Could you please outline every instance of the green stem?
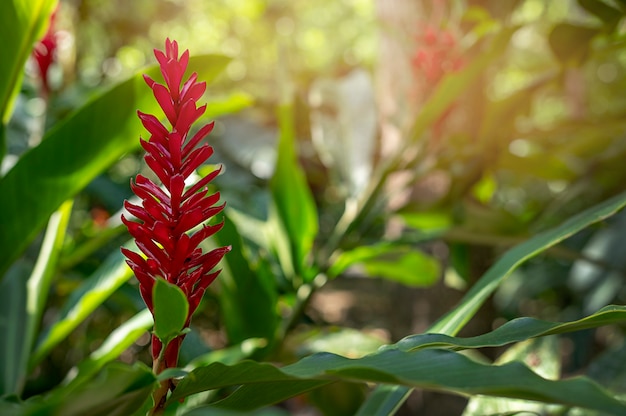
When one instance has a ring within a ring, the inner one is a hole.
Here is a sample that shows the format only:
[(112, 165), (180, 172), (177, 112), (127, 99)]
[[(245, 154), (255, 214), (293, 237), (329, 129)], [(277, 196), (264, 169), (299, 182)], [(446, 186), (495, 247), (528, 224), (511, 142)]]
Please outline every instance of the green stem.
[[(164, 411), (164, 407), (169, 389), (170, 381), (169, 379), (160, 380), (159, 386), (154, 391), (152, 396), (154, 403), (154, 405), (149, 414), (151, 415), (161, 415)], [(162, 347), (156, 360), (153, 361), (153, 371), (155, 375), (160, 374), (165, 368), (165, 352), (168, 343), (162, 343)]]

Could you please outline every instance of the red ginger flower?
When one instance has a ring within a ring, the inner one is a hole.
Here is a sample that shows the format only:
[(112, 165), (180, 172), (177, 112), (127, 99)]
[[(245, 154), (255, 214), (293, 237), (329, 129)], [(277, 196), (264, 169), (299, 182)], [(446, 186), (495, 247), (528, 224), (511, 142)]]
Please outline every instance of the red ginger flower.
[(54, 61), (56, 49), (58, 44), (57, 39), (57, 35), (55, 32), (55, 21), (60, 5), (59, 3), (50, 17), (47, 31), (42, 39), (35, 44), (32, 55), (36, 62), (40, 74), (43, 92), (46, 97), (50, 91), (48, 73), (49, 68)]
[(452, 33), (444, 30), (438, 31), (431, 26), (427, 26), (423, 34), (417, 37), (418, 43), (418, 48), (412, 60), (413, 68), (417, 76), (425, 77), (430, 85), (436, 85), (443, 77), (446, 73), (455, 72), (462, 68), (464, 64), (463, 60), (459, 55), (456, 49), (456, 40)]
[[(164, 191), (151, 180), (139, 174), (131, 185), (132, 190), (142, 201), (141, 206), (125, 201), (124, 207), (141, 222), (133, 222), (122, 216), (122, 220), (146, 258), (135, 252), (122, 248), (123, 253), (139, 282), (140, 292), (148, 308), (154, 312), (152, 295), (155, 279), (163, 278), (182, 289), (190, 304), (185, 328), (189, 326), (191, 318), (208, 286), (214, 281), (221, 270), (211, 271), (231, 247), (223, 247), (204, 253), (199, 246), (201, 242), (221, 229), (223, 222), (216, 225), (205, 225), (206, 221), (220, 212), (225, 205), (215, 205), (220, 199), (219, 193), (209, 194), (207, 186), (219, 173), (221, 168), (216, 170), (185, 190), (185, 182), (194, 171), (212, 155), (214, 149), (206, 144), (198, 146), (201, 140), (212, 131), (214, 123), (204, 125), (192, 138), (188, 137), (191, 126), (206, 111), (206, 104), (197, 108), (196, 101), (205, 93), (206, 83), (197, 81), (197, 74), (193, 73), (181, 86), (182, 80), (189, 61), (189, 51), (185, 50), (179, 58), (177, 42), (167, 39), (164, 52), (154, 50), (166, 85), (159, 84), (145, 74), (144, 79), (153, 91), (155, 97), (171, 125), (169, 130), (155, 116), (138, 111), (139, 119), (151, 135), (148, 141), (139, 139), (146, 152), (144, 160), (164, 185)], [(166, 349), (164, 363), (156, 371), (176, 366), (180, 345), (184, 336), (179, 336), (169, 343)], [(152, 335), (152, 352), (155, 363), (162, 348), (161, 340)], [(189, 232), (202, 224), (201, 228), (193, 234)]]

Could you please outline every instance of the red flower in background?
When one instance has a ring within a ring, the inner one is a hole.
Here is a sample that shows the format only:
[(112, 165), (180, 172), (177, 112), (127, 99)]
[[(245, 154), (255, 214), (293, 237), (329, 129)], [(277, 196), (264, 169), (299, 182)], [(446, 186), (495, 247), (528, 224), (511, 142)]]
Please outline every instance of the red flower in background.
[[(412, 59), (412, 65), (415, 78), (423, 82), (426, 87), (427, 91), (431, 91), (441, 80), (446, 74), (455, 72), (461, 69), (466, 64), (457, 49), (457, 42), (455, 37), (450, 31), (442, 30), (438, 31), (431, 26), (427, 26), (423, 32), (417, 38), (417, 49), (415, 54)], [(432, 126), (434, 139), (437, 143), (442, 136), (445, 123), (455, 107), (453, 102), (441, 115)]]
[(446, 73), (454, 72), (463, 67), (464, 63), (463, 59), (459, 57), (456, 48), (456, 40), (454, 36), (451, 32), (444, 30), (438, 31), (429, 25), (417, 38), (418, 44), (418, 48), (412, 60), (413, 68), (417, 76), (424, 76), (431, 85), (437, 84)]
[[(153, 312), (154, 308), (152, 295), (155, 279), (163, 278), (182, 289), (188, 300), (190, 306), (185, 327), (189, 326), (190, 320), (208, 286), (214, 281), (220, 271), (211, 271), (231, 247), (221, 247), (205, 253), (199, 246), (201, 242), (221, 229), (223, 223), (207, 226), (206, 221), (223, 210), (225, 204), (217, 205), (220, 197), (219, 193), (210, 194), (207, 185), (220, 173), (219, 168), (186, 189), (186, 181), (194, 171), (212, 155), (213, 149), (207, 144), (199, 145), (201, 140), (212, 131), (213, 123), (204, 125), (193, 137), (189, 137), (190, 128), (205, 111), (206, 105), (197, 108), (197, 100), (204, 94), (206, 83), (197, 81), (197, 74), (193, 73), (183, 84), (183, 77), (189, 61), (189, 53), (187, 49), (179, 57), (178, 42), (167, 39), (164, 51), (154, 50), (166, 85), (156, 82), (145, 74), (145, 80), (152, 90), (171, 127), (166, 127), (155, 116), (138, 111), (139, 118), (150, 134), (148, 141), (139, 139), (146, 152), (145, 161), (163, 184), (164, 190), (151, 180), (139, 174), (131, 185), (133, 192), (143, 201), (139, 206), (125, 200), (125, 208), (140, 221), (135, 223), (122, 216), (123, 221), (146, 258), (135, 252), (122, 248), (123, 253), (139, 282), (140, 292), (148, 308)], [(167, 345), (163, 364), (154, 371), (176, 366), (180, 345), (184, 336), (179, 336)], [(155, 363), (162, 349), (161, 340), (152, 335), (152, 352)], [(197, 227), (201, 227), (194, 233), (190, 232)]]
[(37, 64), (39, 71), (44, 95), (47, 96), (50, 91), (48, 73), (49, 68), (55, 59), (55, 52), (57, 48), (57, 38), (55, 30), (55, 21), (59, 6), (58, 4), (57, 7), (50, 17), (49, 24), (47, 31), (43, 38), (35, 44), (32, 54)]

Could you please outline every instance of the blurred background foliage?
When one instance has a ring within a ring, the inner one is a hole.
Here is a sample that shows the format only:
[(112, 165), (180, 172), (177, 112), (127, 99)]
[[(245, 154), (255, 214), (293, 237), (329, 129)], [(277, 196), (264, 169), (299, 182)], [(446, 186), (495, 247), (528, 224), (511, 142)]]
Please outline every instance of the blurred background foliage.
[[(216, 183), (242, 236), (241, 251), (252, 269), (242, 271), (279, 288), (266, 297), (279, 316), (296, 316), (284, 324), (266, 321), (266, 330), (281, 333), (262, 355), (285, 362), (313, 351), (334, 351), (356, 357), (409, 334), (420, 332), (455, 304), (463, 293), (508, 247), (626, 189), (626, 50), (625, 1), (467, 0), (463, 1), (385, 0), (304, 1), (268, 0), (61, 0), (55, 23), (58, 50), (49, 74), (51, 92), (47, 102), (39, 96), (40, 81), (31, 61), (7, 131), (7, 150), (2, 171), (37, 142), (46, 126), (52, 126), (106, 87), (124, 79), (152, 61), (152, 50), (170, 36), (194, 55), (217, 52), (232, 57), (220, 78), (209, 87), (209, 102), (215, 101), (216, 131), (210, 138), (217, 154), (212, 161), (226, 166)], [(626, 217), (623, 213), (598, 227), (582, 232), (514, 272), (464, 333), (470, 335), (486, 332), (521, 314), (553, 320), (577, 319), (610, 303), (624, 303)], [(44, 323), (53, 321), (65, 299), (128, 238), (118, 220), (123, 200), (130, 197), (129, 179), (143, 167), (140, 152), (124, 156), (77, 196)], [(298, 306), (298, 286), (284, 269), (284, 263), (259, 242), (259, 222), (272, 217), (270, 180), (275, 167), (280, 126), (276, 108), (292, 101), (293, 133), (297, 139), (298, 157), (317, 209), (319, 229), (302, 279), (336, 278), (327, 284), (311, 284), (316, 293)], [(142, 307), (135, 282), (129, 281), (45, 358), (26, 385), (26, 395), (36, 394), (58, 384), (70, 368), (99, 346), (106, 335)], [(600, 380), (611, 360), (606, 354), (624, 355), (623, 328), (610, 327), (562, 338), (557, 346), (565, 375), (588, 371)], [(183, 351), (183, 362), (202, 353), (245, 340), (250, 335), (234, 321), (224, 328), (228, 303), (219, 299), (219, 285), (206, 299)], [(407, 412), (428, 412), (440, 396), (417, 392), (405, 406)], [(123, 361), (148, 360), (147, 335), (121, 356)], [(345, 385), (347, 407), (359, 405), (363, 394), (361, 386)], [(466, 399), (449, 400), (449, 414), (458, 414)], [(308, 399), (324, 409), (324, 390)], [(31, 247), (22, 261), (34, 263), (37, 247)], [(500, 352), (493, 349), (484, 353), (494, 359)], [(624, 393), (626, 385), (610, 386)]]

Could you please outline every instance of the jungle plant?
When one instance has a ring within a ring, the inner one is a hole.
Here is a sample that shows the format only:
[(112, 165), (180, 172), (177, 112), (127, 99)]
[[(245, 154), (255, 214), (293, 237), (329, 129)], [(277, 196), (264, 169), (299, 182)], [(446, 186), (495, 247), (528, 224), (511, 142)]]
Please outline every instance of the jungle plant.
[[(388, 158), (377, 162), (367, 187), (328, 208), (298, 151), (299, 116), (285, 68), (278, 68), (280, 91), (276, 120), (278, 135), (273, 175), (263, 189), (265, 218), (252, 215), (253, 208), (232, 203), (226, 196), (250, 191), (220, 184), (219, 170), (205, 164), (214, 150), (202, 141), (214, 128), (203, 121), (237, 110), (249, 103), (236, 94), (197, 107), (206, 87), (231, 61), (226, 56), (180, 53), (177, 41), (167, 39), (164, 51), (155, 51), (158, 64), (100, 91), (45, 129), (40, 141), (21, 154), (7, 152), (14, 164), (0, 178), (0, 415), (288, 414), (284, 402), (314, 404), (325, 414), (392, 415), (416, 388), (470, 397), (469, 414), (480, 414), (486, 399), (509, 405), (499, 413), (597, 411), (618, 415), (626, 412), (619, 384), (592, 376), (562, 377), (559, 371), (539, 375), (540, 364), (560, 362), (551, 336), (624, 323), (626, 307), (611, 304), (617, 295), (579, 317), (548, 319), (517, 314), (495, 329), (468, 338), (457, 335), (491, 297), (539, 254), (589, 262), (618, 274), (624, 270), (562, 245), (605, 230), (618, 230), (626, 195), (605, 182), (599, 202), (559, 216), (558, 221), (541, 221), (540, 208), (529, 202), (523, 214), (504, 216), (497, 200), (509, 188), (513, 158), (494, 144), (494, 138), (534, 140), (534, 133), (516, 131), (512, 118), (527, 114), (522, 108), (539, 92), (552, 91), (574, 66), (621, 47), (618, 28), (625, 10), (622, 5), (581, 1), (595, 27), (558, 22), (548, 35), (556, 72), (500, 101), (488, 102), (485, 91), (468, 109), (464, 99), (486, 71), (496, 72), (519, 26), (492, 21), (460, 65), (438, 77), (400, 147)], [(311, 301), (327, 283), (354, 272), (369, 278), (379, 277), (404, 286), (427, 287), (437, 282), (445, 267), (422, 247), (424, 242), (443, 241), (452, 247), (470, 239), (475, 244), (496, 241), (498, 258), (475, 281), (467, 277), (464, 297), (422, 333), (383, 342), (355, 329), (331, 328), (308, 313)], [(11, 40), (0, 51), (0, 154), (5, 154), (20, 112), (24, 66), (37, 40), (42, 37), (57, 2), (49, 0), (11, 0), (0, 3), (0, 35)], [(90, 236), (75, 238), (86, 189), (126, 155), (141, 149), (151, 173), (136, 175), (125, 195), (123, 225), (114, 214)], [(432, 213), (408, 203), (392, 213), (386, 192), (391, 176), (402, 171), (416, 180), (432, 166), (420, 149), (434, 130), (447, 153), (437, 154), (437, 168), (452, 166), (460, 171), (436, 213), (442, 221), (432, 221)], [(454, 113), (480, 109), (485, 115), (473, 121), (478, 126), (462, 136), (446, 124), (435, 128), (454, 102)], [(623, 109), (618, 108), (610, 132), (587, 120), (593, 139), (614, 135), (617, 150), (624, 126)], [(543, 158), (547, 152), (536, 152), (527, 157), (533, 173), (560, 174)], [(474, 358), (482, 348), (509, 347), (506, 355), (493, 362)], [(479, 144), (481, 164), (453, 153), (470, 142)], [(402, 233), (394, 238), (380, 229), (400, 217), (404, 222)], [(218, 323), (219, 344), (204, 340), (211, 319)], [(567, 120), (549, 133), (557, 138), (580, 125)], [(476, 201), (489, 213), (488, 222), (472, 217)], [(571, 36), (588, 50), (582, 56), (572, 45)], [(50, 85), (46, 102), (53, 107), (56, 91)], [(487, 12), (469, 14), (495, 21)], [(150, 138), (138, 141), (143, 125)], [(148, 354), (143, 354), (147, 339), (153, 340)], [(348, 350), (352, 338), (361, 350)], [(574, 185), (575, 177), (557, 177)], [(592, 159), (597, 166), (611, 159)], [(619, 234), (611, 247), (621, 247)], [(308, 339), (297, 338), (309, 328)], [(339, 345), (322, 342), (339, 338)], [(221, 194), (229, 206), (218, 204)]]

